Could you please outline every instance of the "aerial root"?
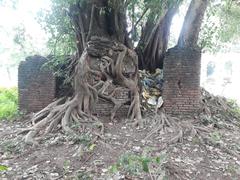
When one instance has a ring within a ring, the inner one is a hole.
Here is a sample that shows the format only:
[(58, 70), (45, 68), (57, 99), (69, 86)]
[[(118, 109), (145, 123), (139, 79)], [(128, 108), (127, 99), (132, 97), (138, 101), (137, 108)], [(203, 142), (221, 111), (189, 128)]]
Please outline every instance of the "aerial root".
[[(129, 116), (133, 120), (135, 120), (136, 125), (143, 126), (142, 118), (140, 108), (140, 103), (138, 85), (138, 74), (137, 55), (131, 50), (121, 44), (109, 42), (101, 38), (90, 40), (89, 45), (84, 50), (80, 58), (76, 60), (75, 68), (71, 75), (73, 82), (74, 95), (70, 98), (62, 98), (55, 101), (39, 112), (35, 114), (31, 121), (33, 126), (22, 131), (23, 133), (27, 133), (25, 137), (25, 143), (37, 144), (36, 137), (42, 137), (60, 128), (69, 135), (74, 137), (78, 136), (79, 132), (83, 133), (90, 129), (96, 138), (103, 138), (102, 136), (104, 129), (103, 124), (91, 113), (94, 111), (94, 107), (99, 98), (105, 99), (109, 102), (113, 103), (114, 107), (111, 111), (111, 120), (113, 120), (118, 109), (125, 104), (130, 101), (130, 99), (124, 100), (119, 100), (115, 92), (120, 88), (126, 88), (131, 94), (131, 104), (129, 110)], [(128, 60), (128, 63), (132, 63), (134, 70), (130, 75), (125, 76), (126, 71), (124, 67), (126, 64), (124, 60)], [(108, 91), (113, 88), (112, 92)], [(113, 43), (110, 47), (109, 43)]]
[(176, 132), (174, 136), (166, 140), (166, 146), (172, 144), (180, 142), (183, 142), (183, 138), (186, 136), (190, 136), (192, 138), (196, 137), (197, 138), (198, 138), (203, 145), (208, 145), (216, 147), (229, 154), (236, 157), (240, 160), (240, 154), (237, 152), (229, 148), (225, 145), (224, 144), (219, 142), (215, 142), (211, 137), (212, 129), (212, 127), (208, 127), (200, 126), (199, 124), (193, 123), (195, 122), (190, 120), (182, 121), (176, 117), (172, 117), (165, 115), (161, 110), (160, 113), (156, 114), (154, 119), (156, 123), (152, 126), (154, 127), (150, 132), (145, 138), (144, 140), (145, 140), (149, 139), (152, 135), (164, 130), (167, 128), (171, 128)]
[[(34, 121), (34, 123), (32, 127), (24, 130), (20, 133), (27, 133), (25, 137), (25, 142), (28, 144), (38, 145), (37, 139), (38, 140), (40, 140), (45, 136), (51, 132), (58, 128), (56, 127), (59, 125), (61, 126), (62, 130), (72, 137), (76, 137), (79, 135), (70, 127), (72, 122), (80, 124), (80, 123), (91, 124), (93, 125), (97, 123), (100, 128), (100, 133), (96, 134), (96, 137), (101, 137), (102, 134), (104, 130), (103, 126), (104, 125), (99, 122), (97, 118), (92, 115), (89, 115), (78, 109), (79, 101), (78, 102), (79, 99), (77, 95), (72, 99), (67, 99), (62, 105), (58, 103), (63, 101), (61, 100), (57, 100), (59, 101), (54, 102), (38, 113), (34, 116), (34, 120), (38, 119), (38, 122)], [(40, 137), (35, 139), (33, 138), (38, 135), (40, 135)], [(85, 129), (84, 126), (83, 129)]]
[(143, 121), (140, 109), (140, 101), (138, 92), (135, 92), (135, 95), (133, 96), (133, 100), (130, 106), (128, 113), (128, 117), (129, 117), (129, 115), (131, 120), (135, 120), (133, 125), (135, 126), (139, 126), (141, 129), (143, 126)]
[[(124, 45), (122, 48), (123, 50), (118, 53), (118, 55), (115, 67), (115, 71), (116, 75), (121, 82), (122, 85), (130, 90), (132, 97), (132, 102), (129, 109), (128, 113), (128, 117), (130, 117), (130, 119), (135, 121), (134, 123), (134, 127), (135, 126), (143, 127), (143, 122), (140, 107), (140, 97), (138, 89), (138, 77), (137, 75), (138, 71), (138, 67), (137, 63), (138, 59), (137, 60), (137, 55), (133, 53), (130, 49), (127, 49)], [(123, 75), (123, 61), (125, 57), (127, 54), (134, 60), (132, 61), (135, 67), (135, 70), (133, 76), (132, 74), (132, 78), (128, 78)]]
[[(224, 144), (223, 143), (214, 141), (211, 137), (211, 133), (212, 131), (207, 127), (201, 127), (197, 125), (193, 125), (191, 124), (186, 127), (184, 127), (184, 128), (188, 129), (185, 131), (190, 131), (190, 135), (192, 138), (197, 137), (200, 141), (201, 144), (206, 145), (206, 144), (214, 147), (218, 148), (224, 152), (236, 157), (240, 160), (240, 155), (236, 151), (232, 150), (229, 148)], [(183, 133), (182, 133), (180, 137), (180, 133), (178, 134), (178, 138), (179, 137), (183, 138)], [(177, 128), (180, 128), (179, 132), (181, 131), (182, 131), (183, 127), (178, 126), (180, 127)], [(174, 141), (173, 141), (170, 143), (174, 143)]]
[(172, 127), (172, 125), (169, 121), (166, 115), (162, 112), (159, 113), (161, 114), (155, 114), (154, 120), (157, 121), (154, 124), (155, 129), (154, 127), (153, 130), (145, 137), (145, 141), (146, 140), (154, 134), (165, 129), (167, 127)]

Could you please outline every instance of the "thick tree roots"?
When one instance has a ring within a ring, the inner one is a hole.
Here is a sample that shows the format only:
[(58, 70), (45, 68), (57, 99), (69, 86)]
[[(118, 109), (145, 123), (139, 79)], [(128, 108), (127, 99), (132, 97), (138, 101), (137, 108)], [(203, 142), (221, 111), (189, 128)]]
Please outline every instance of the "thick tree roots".
[[(41, 140), (42, 137), (46, 135), (55, 130), (59, 129), (59, 125), (61, 126), (62, 130), (66, 132), (66, 133), (74, 138), (79, 136), (78, 131), (83, 132), (86, 128), (90, 129), (94, 129), (94, 134), (99, 138), (103, 133), (103, 126), (101, 122), (97, 118), (92, 115), (87, 114), (81, 110), (78, 103), (79, 98), (77, 94), (74, 98), (65, 100), (63, 98), (54, 102), (33, 116), (32, 122), (33, 126), (30, 128), (23, 131), (29, 131), (25, 137), (25, 142), (28, 144), (33, 144), (38, 145), (37, 140)], [(33, 139), (37, 134), (41, 134), (40, 138)], [(78, 125), (77, 129), (72, 127), (74, 125)]]
[[(94, 108), (99, 98), (103, 99), (111, 103), (115, 106), (111, 111), (111, 119), (113, 119), (118, 109), (123, 105), (130, 102), (129, 110), (128, 114), (131, 119), (135, 121), (137, 125), (142, 125), (142, 119), (140, 109), (140, 102), (138, 88), (138, 70), (137, 57), (135, 53), (123, 45), (109, 40), (97, 37), (93, 37), (77, 62), (73, 76), (74, 78), (74, 96), (70, 98), (62, 98), (52, 103), (42, 110), (34, 115), (32, 122), (33, 126), (30, 128), (23, 131), (28, 133), (25, 137), (26, 143), (37, 144), (37, 137), (41, 137), (57, 129), (62, 128), (63, 131), (73, 136), (78, 136), (78, 131), (82, 132), (87, 127), (90, 129), (94, 129), (93, 133), (99, 138), (103, 132), (103, 126), (96, 116), (93, 115), (95, 109)], [(115, 93), (117, 89), (121, 89), (126, 87), (132, 96), (127, 100), (120, 100), (116, 97)], [(71, 126), (75, 124), (79, 124), (78, 130), (74, 130)]]
[(150, 137), (156, 135), (160, 137), (162, 136), (158, 134), (162, 132), (160, 131), (165, 131), (172, 132), (173, 136), (168, 138), (167, 139), (164, 147), (166, 147), (169, 145), (176, 143), (182, 143), (185, 138), (189, 139), (197, 138), (202, 145), (208, 145), (213, 146), (220, 149), (224, 152), (236, 157), (240, 160), (240, 154), (235, 151), (231, 149), (222, 143), (220, 142), (215, 141), (212, 137), (212, 133), (214, 132), (213, 127), (207, 126), (205, 126), (198, 121), (194, 120), (180, 120), (179, 118), (173, 117), (166, 115), (162, 112), (157, 113), (159, 114), (155, 114), (155, 118), (153, 118), (154, 122), (153, 127), (154, 127), (145, 138), (145, 140), (150, 139)]

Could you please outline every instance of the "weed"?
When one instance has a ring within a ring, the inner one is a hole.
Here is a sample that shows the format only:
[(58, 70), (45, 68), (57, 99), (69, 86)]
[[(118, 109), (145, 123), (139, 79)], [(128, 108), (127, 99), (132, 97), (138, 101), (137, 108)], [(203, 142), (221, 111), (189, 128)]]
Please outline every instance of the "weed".
[(218, 143), (216, 142), (220, 142), (222, 137), (222, 136), (219, 132), (215, 131), (213, 133), (212, 132), (210, 136), (212, 141)]
[(21, 151), (21, 145), (17, 142), (13, 140), (6, 140), (8, 141), (4, 141), (0, 143), (0, 146), (3, 151), (3, 152), (16, 153), (20, 153)]
[(166, 156), (165, 154), (161, 154), (160, 156), (153, 157), (144, 153), (142, 155), (138, 155), (130, 153), (125, 153), (127, 154), (123, 154), (118, 160), (117, 163), (110, 166), (109, 171), (110, 173), (114, 174), (121, 171), (122, 172), (127, 174), (136, 176), (141, 174), (143, 173), (147, 173), (148, 175), (151, 171), (151, 174), (155, 175), (162, 171), (161, 170), (162, 165), (165, 160)]
[(201, 140), (197, 137), (193, 137), (192, 139), (192, 143), (196, 145), (196, 144), (200, 144)]
[(78, 171), (76, 175), (76, 180), (92, 180), (92, 178), (87, 172), (83, 171)]
[(228, 104), (231, 108), (231, 113), (237, 116), (238, 117), (240, 117), (240, 108), (236, 101), (234, 100), (228, 99), (228, 103), (227, 101)]
[(12, 119), (18, 115), (18, 98), (17, 89), (15, 88), (8, 89), (2, 88), (0, 88), (0, 120), (7, 119)]
[(8, 166), (2, 165), (0, 163), (0, 171), (7, 171), (8, 170)]
[(83, 144), (85, 146), (89, 146), (92, 139), (91, 139), (90, 135), (86, 134), (81, 134), (83, 135), (75, 136), (71, 136), (70, 138), (74, 143), (75, 144)]
[(234, 165), (228, 165), (226, 171), (232, 174), (236, 174), (238, 170), (238, 168)]
[(70, 160), (65, 160), (63, 164), (64, 175), (68, 174), (70, 169)]

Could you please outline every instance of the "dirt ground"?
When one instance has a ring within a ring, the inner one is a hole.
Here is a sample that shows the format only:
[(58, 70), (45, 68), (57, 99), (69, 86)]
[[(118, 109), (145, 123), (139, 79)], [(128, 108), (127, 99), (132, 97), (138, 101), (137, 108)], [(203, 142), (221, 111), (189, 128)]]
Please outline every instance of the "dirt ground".
[[(213, 142), (216, 142), (216, 146), (210, 144), (204, 143), (198, 138), (185, 135), (182, 142), (168, 144), (167, 141), (175, 132), (169, 128), (165, 128), (164, 131), (157, 132), (152, 131), (155, 127), (151, 120), (146, 127), (142, 129), (134, 128), (125, 118), (116, 122), (104, 121), (105, 129), (104, 136), (93, 144), (89, 144), (92, 135), (88, 134), (76, 140), (69, 137), (60, 131), (47, 137), (36, 147), (25, 144), (23, 140), (24, 135), (18, 135), (22, 128), (30, 126), (30, 121), (22, 120), (12, 122), (0, 121), (0, 168), (4, 167), (0, 172), (0, 179), (13, 180), (28, 180), (32, 179), (37, 180), (77, 179), (81, 180), (90, 179), (111, 179), (115, 180), (126, 179), (146, 179), (155, 180), (167, 179), (171, 180), (180, 179), (227, 180), (240, 179), (240, 161), (239, 157), (240, 149), (240, 133), (239, 126), (228, 121), (223, 121), (218, 123), (222, 127), (216, 127), (211, 124), (207, 125), (212, 129), (210, 136)], [(228, 151), (229, 148), (238, 154), (236, 156)], [(186, 123), (190, 120), (186, 119), (181, 123)], [(218, 144), (222, 144), (227, 148), (222, 148)], [(194, 121), (200, 121), (196, 117)]]

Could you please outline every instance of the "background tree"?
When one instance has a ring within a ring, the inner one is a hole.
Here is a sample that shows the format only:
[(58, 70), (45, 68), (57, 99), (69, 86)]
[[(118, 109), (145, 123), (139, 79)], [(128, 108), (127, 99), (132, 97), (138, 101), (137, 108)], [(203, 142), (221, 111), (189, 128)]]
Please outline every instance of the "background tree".
[[(171, 24), (173, 16), (174, 16), (178, 9), (181, 1), (162, 1), (157, 3), (161, 4), (159, 8), (154, 4), (157, 2), (148, 2), (147, 7), (151, 5), (152, 5), (152, 8), (150, 8), (150, 12), (148, 16), (147, 20), (143, 28), (142, 29), (142, 33), (137, 47), (136, 48), (136, 52), (138, 53), (139, 61), (139, 65), (140, 69), (144, 69), (149, 70), (152, 72), (157, 68), (161, 68), (162, 70), (163, 64), (164, 55), (167, 49), (168, 45), (170, 29)], [(158, 8), (158, 12), (156, 12), (156, 7)]]
[(204, 14), (206, 10), (208, 1), (206, 0), (192, 0), (189, 7), (185, 17), (183, 25), (179, 38), (177, 46), (181, 48), (193, 48), (197, 46), (198, 46), (198, 42), (201, 25), (203, 20)]

